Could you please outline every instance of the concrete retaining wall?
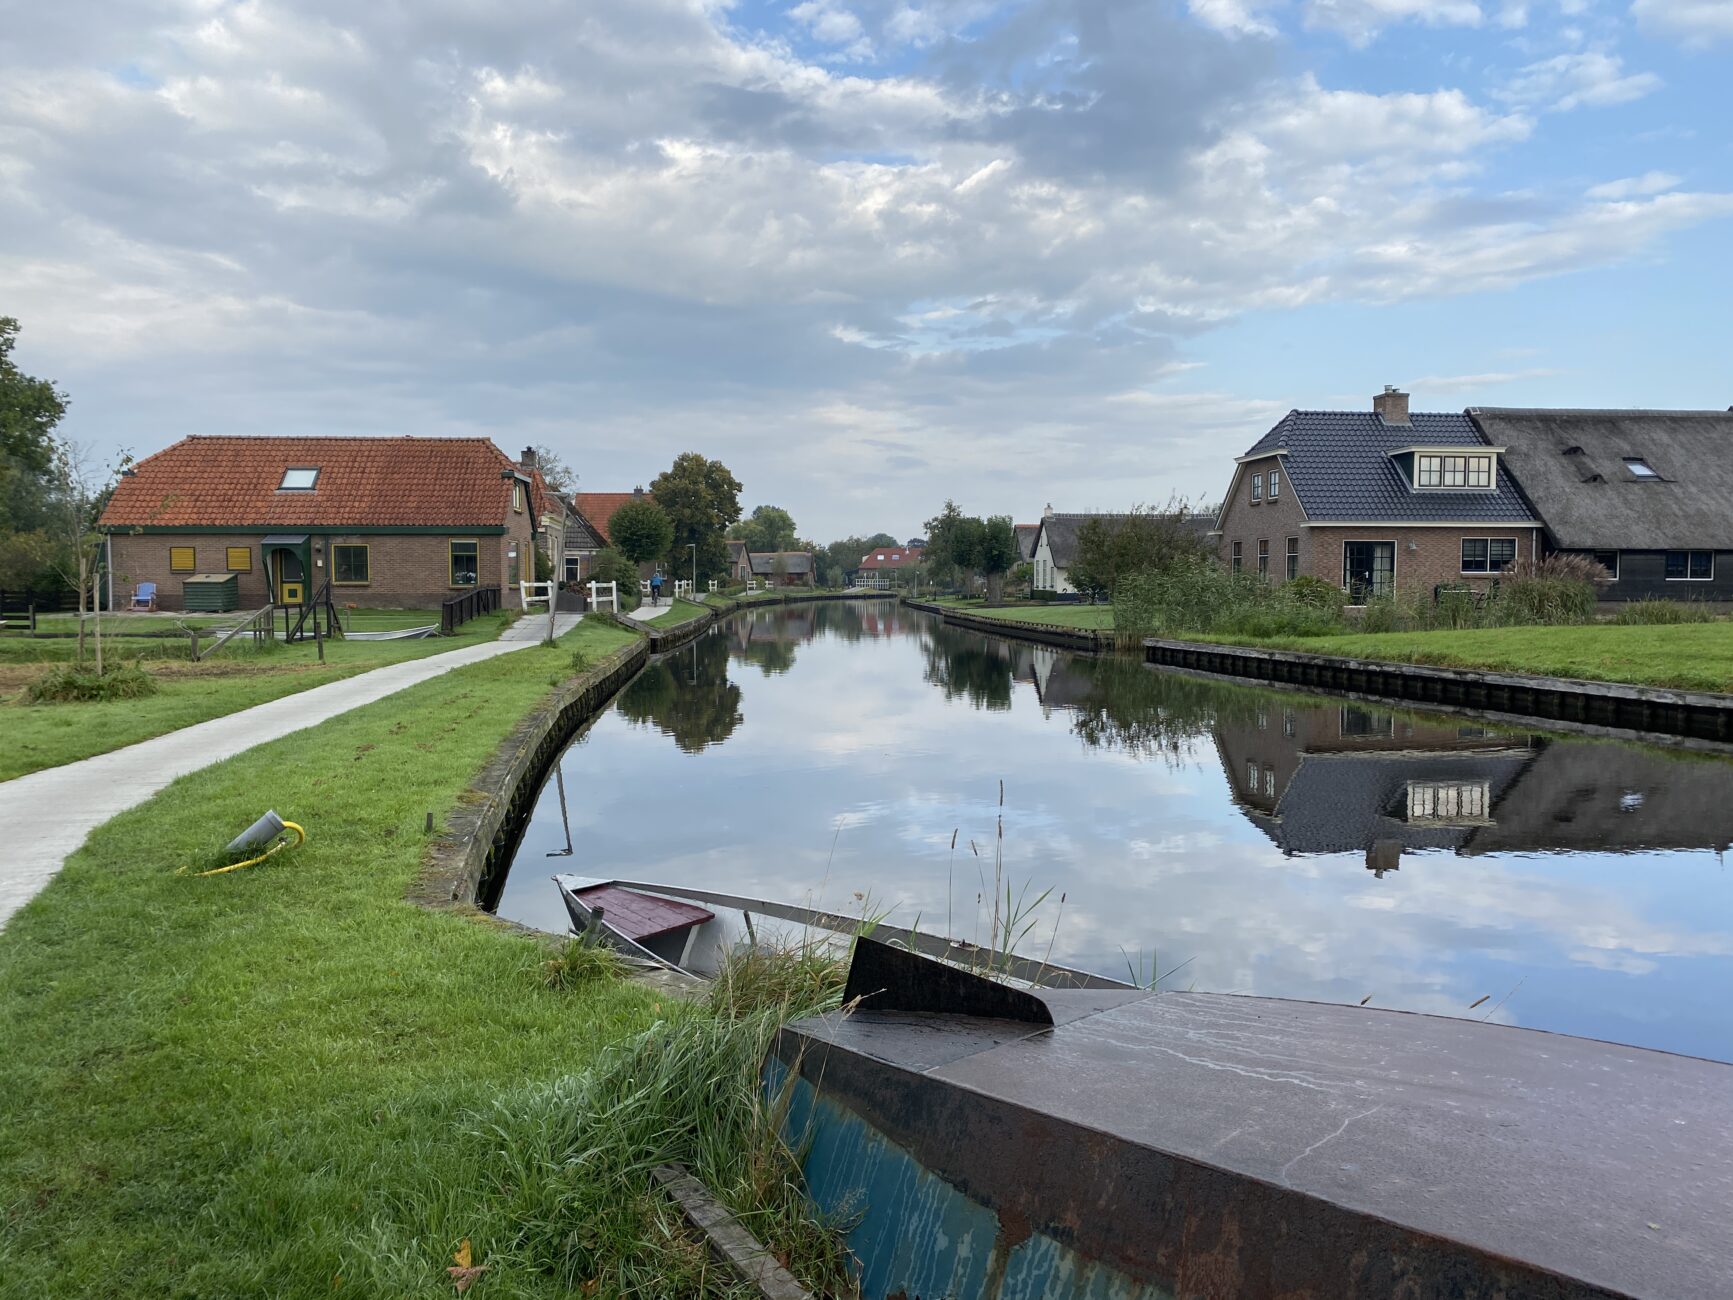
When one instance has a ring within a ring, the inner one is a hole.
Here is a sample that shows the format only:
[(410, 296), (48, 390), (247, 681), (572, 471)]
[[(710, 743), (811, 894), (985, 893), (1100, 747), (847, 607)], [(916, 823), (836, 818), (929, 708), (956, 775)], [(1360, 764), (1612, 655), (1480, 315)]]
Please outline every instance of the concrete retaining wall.
[(1046, 624), (976, 615), (951, 607), (905, 598), (900, 601), (906, 607), (940, 616), (945, 623), (987, 633), (1088, 653), (1110, 652), (1114, 648), (1112, 635), (1088, 629), (1067, 628)]

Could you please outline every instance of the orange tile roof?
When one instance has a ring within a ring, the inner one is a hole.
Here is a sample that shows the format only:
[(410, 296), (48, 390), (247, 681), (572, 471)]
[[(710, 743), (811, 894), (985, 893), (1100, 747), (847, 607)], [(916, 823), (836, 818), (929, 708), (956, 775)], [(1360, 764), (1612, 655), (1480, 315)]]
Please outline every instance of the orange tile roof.
[(612, 543), (608, 531), (608, 525), (613, 515), (620, 507), (637, 499), (649, 500), (653, 499), (649, 492), (634, 492), (619, 493), (581, 492), (574, 495), (573, 503), (577, 511), (601, 538), (605, 542)]
[(859, 568), (866, 570), (886, 570), (899, 569), (920, 563), (924, 555), (924, 549), (919, 547), (891, 546), (875, 548), (864, 557)]
[[(148, 526), (217, 527), (419, 526), (500, 527), (511, 511), (510, 478), (520, 467), (487, 438), (190, 436), (140, 461), (120, 480), (100, 522), (104, 528)], [(285, 469), (315, 466), (320, 472), (312, 491), (280, 491)]]

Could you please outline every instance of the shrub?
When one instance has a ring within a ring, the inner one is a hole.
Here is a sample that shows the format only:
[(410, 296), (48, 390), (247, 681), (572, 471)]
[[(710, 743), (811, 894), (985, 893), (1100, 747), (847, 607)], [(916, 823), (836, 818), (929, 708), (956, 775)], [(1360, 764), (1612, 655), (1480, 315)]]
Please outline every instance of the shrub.
[(1278, 591), (1284, 598), (1314, 608), (1329, 611), (1339, 617), (1346, 606), (1347, 594), (1339, 586), (1311, 575), (1302, 575), (1286, 582)]
[(579, 937), (569, 939), (557, 955), (541, 964), (542, 980), (549, 989), (570, 990), (599, 981), (623, 976), (626, 967), (619, 956), (613, 949)]
[(1403, 630), (1406, 623), (1410, 621), (1404, 617), (1404, 611), (1394, 596), (1374, 596), (1368, 598), (1359, 622), (1359, 631), (1370, 634), (1393, 632)]
[(1518, 560), (1506, 566), (1502, 575), (1504, 581), (1553, 580), (1582, 582), (1598, 588), (1612, 582), (1612, 575), (1590, 556), (1578, 553), (1560, 553), (1548, 554), (1540, 560)]
[(1713, 621), (1714, 615), (1706, 606), (1698, 602), (1659, 598), (1646, 598), (1623, 605), (1612, 620), (1619, 625), (1647, 625), (1701, 623)]
[(99, 674), (92, 669), (74, 663), (56, 667), (29, 685), (25, 696), (32, 703), (84, 702), (138, 698), (154, 694), (160, 689), (157, 680), (135, 661)]
[(639, 575), (637, 567), (620, 552), (609, 548), (596, 553), (591, 565), (591, 579), (600, 583), (617, 582), (620, 596), (620, 608), (622, 612), (637, 608), (639, 601)]
[(1517, 576), (1500, 582), (1493, 604), (1497, 621), (1507, 625), (1530, 624), (1569, 624), (1587, 622), (1594, 614), (1598, 599), (1595, 584), (1580, 578), (1557, 576)]

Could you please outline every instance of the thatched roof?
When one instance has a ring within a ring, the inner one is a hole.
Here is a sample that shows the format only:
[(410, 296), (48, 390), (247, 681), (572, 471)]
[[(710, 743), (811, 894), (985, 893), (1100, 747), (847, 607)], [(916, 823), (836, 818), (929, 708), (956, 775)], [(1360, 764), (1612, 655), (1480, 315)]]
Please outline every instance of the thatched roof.
[[(1559, 548), (1644, 550), (1733, 548), (1733, 411), (1600, 410), (1472, 408), (1468, 412), (1491, 443), (1507, 447), (1503, 460)], [(1643, 477), (1631, 471), (1632, 458), (1648, 464), (1656, 477)]]

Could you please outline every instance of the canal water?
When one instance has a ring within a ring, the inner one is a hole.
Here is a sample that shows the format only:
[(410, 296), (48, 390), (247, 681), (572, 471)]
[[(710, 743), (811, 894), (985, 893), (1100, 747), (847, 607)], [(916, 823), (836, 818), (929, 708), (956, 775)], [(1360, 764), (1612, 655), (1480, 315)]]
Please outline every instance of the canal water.
[(1492, 727), (1471, 719), (1215, 683), (973, 634), (887, 602), (790, 606), (742, 613), (647, 669), (564, 754), (542, 791), (499, 900), (500, 914), (551, 931), (566, 928), (553, 872), (671, 882), (870, 915), (985, 942), (996, 877), (1033, 914), (1019, 951), (1166, 988), (1259, 994), (1472, 1017), (1733, 1061), (1733, 882), (1725, 861), (1733, 836), (1733, 761), (1619, 743)]

